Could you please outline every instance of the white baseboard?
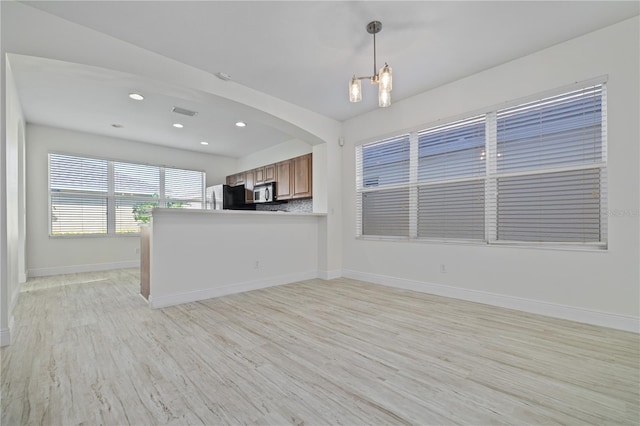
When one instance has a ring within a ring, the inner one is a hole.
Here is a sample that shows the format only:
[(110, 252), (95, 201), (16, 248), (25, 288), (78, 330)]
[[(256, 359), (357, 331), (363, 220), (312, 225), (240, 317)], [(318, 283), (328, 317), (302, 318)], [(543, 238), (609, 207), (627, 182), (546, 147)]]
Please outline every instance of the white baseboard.
[(109, 270), (118, 269), (135, 268), (140, 266), (139, 260), (127, 261), (95, 264), (73, 265), (57, 267), (39, 268), (29, 269), (28, 274), (29, 277), (36, 277), (58, 275), (77, 273)]
[(7, 327), (6, 329), (0, 329), (0, 347), (6, 346), (10, 345), (11, 342), (10, 331)]
[(13, 317), (12, 317), (8, 328), (0, 329), (0, 347), (7, 346), (11, 344), (11, 331), (13, 324)]
[(333, 270), (329, 271), (319, 271), (318, 274), (318, 278), (325, 280), (329, 280), (338, 278), (342, 277), (342, 271), (340, 270)]
[(202, 289), (188, 292), (169, 294), (171, 295), (154, 296), (152, 286), (152, 293), (149, 297), (149, 306), (152, 308), (161, 308), (184, 303), (199, 301), (227, 295), (255, 290), (307, 280), (318, 278), (320, 272), (316, 271), (304, 272), (284, 275), (251, 281), (231, 284), (219, 287)]
[(636, 317), (598, 311), (577, 307), (482, 291), (424, 282), (344, 269), (341, 274), (345, 277), (393, 287), (486, 304), (511, 309), (579, 322), (632, 332), (640, 333), (640, 318)]
[(10, 308), (9, 312), (13, 312), (18, 300), (20, 292), (20, 287), (19, 285), (15, 287), (15, 288), (10, 296)]
[(24, 272), (19, 272), (18, 277), (18, 281), (21, 285), (21, 283), (25, 283), (27, 280), (27, 275), (26, 271)]

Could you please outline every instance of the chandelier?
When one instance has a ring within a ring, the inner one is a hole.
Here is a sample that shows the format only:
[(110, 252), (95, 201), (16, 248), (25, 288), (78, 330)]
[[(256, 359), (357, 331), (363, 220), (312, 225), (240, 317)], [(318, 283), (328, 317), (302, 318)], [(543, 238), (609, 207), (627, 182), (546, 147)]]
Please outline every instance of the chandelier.
[(392, 70), (387, 63), (378, 71), (376, 64), (376, 34), (382, 30), (382, 24), (378, 21), (371, 21), (366, 28), (368, 33), (373, 35), (373, 45), (374, 49), (373, 64), (373, 76), (367, 76), (357, 77), (354, 75), (349, 84), (349, 98), (350, 102), (360, 102), (362, 99), (361, 80), (365, 79), (369, 79), (371, 83), (379, 85), (378, 98), (379, 107), (387, 107), (391, 105), (392, 75)]

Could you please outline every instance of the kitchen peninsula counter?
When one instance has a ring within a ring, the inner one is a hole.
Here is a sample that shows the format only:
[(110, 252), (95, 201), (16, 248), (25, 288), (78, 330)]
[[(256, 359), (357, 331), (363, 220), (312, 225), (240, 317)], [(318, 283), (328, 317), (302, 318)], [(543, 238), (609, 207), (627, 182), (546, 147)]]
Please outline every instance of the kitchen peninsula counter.
[(178, 214), (187, 216), (192, 214), (215, 215), (253, 215), (260, 216), (264, 215), (291, 216), (305, 216), (326, 217), (327, 213), (311, 213), (297, 212), (275, 211), (270, 211), (262, 210), (264, 211), (252, 210), (215, 210), (193, 209), (160, 208), (154, 208), (151, 216), (156, 217), (165, 213), (173, 214), (177, 213)]
[[(146, 292), (150, 307), (156, 308), (211, 298), (319, 277), (319, 253), (323, 253), (324, 241), (321, 235), (326, 227), (326, 213), (307, 213), (231, 210), (207, 210), (156, 208), (152, 212), (152, 222), (141, 234), (141, 269), (141, 278), (147, 277), (147, 285), (141, 280), (141, 293)], [(146, 247), (148, 261), (144, 261)]]

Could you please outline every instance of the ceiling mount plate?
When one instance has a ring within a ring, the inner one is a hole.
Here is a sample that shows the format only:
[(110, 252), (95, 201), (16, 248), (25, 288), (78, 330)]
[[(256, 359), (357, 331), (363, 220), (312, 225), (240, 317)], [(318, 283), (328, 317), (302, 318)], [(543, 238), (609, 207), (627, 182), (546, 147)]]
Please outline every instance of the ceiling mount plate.
[(380, 21), (373, 21), (369, 23), (368, 23), (366, 29), (367, 27), (367, 32), (370, 34), (376, 34), (380, 32), (382, 28), (382, 25)]

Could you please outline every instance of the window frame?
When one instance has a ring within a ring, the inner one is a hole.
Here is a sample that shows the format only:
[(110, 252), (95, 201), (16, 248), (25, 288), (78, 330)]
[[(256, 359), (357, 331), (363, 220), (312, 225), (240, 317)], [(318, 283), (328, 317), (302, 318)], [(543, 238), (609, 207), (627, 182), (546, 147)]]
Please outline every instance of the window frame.
[[(117, 232), (117, 201), (134, 197), (129, 197), (117, 194), (115, 190), (115, 183), (114, 164), (117, 163), (154, 167), (158, 168), (160, 177), (158, 199), (159, 207), (164, 208), (166, 203), (164, 191), (164, 183), (165, 170), (170, 169), (184, 170), (200, 173), (202, 178), (202, 193), (200, 202), (205, 206), (206, 180), (206, 173), (202, 170), (188, 169), (181, 167), (170, 166), (108, 158), (93, 156), (88, 156), (81, 154), (56, 151), (51, 151), (47, 153), (48, 205), (48, 237), (53, 239), (86, 238), (140, 237), (140, 232)], [(51, 155), (71, 157), (93, 160), (103, 161), (107, 162), (107, 174), (108, 190), (103, 194), (106, 201), (106, 219), (107, 229), (105, 233), (57, 234), (53, 233), (52, 219), (53, 215), (52, 207), (52, 196), (54, 193), (51, 186)]]
[[(369, 240), (402, 241), (425, 243), (445, 243), (502, 247), (506, 246), (528, 248), (601, 251), (608, 251), (608, 226), (607, 207), (608, 203), (607, 116), (607, 76), (601, 76), (590, 80), (580, 82), (513, 100), (448, 120), (441, 120), (429, 126), (423, 126), (409, 132), (412, 153), (410, 182), (406, 185), (411, 188), (410, 200), (412, 223), (412, 231), (408, 238), (404, 236), (380, 236), (364, 234), (363, 227), (362, 194), (372, 190), (362, 186), (361, 174), (362, 162), (361, 152), (363, 147), (387, 140), (394, 140), (402, 136), (390, 137), (380, 141), (367, 141), (356, 145), (356, 239)], [(485, 169), (481, 176), (475, 175), (454, 179), (429, 180), (428, 184), (443, 184), (450, 182), (482, 179), (485, 183), (484, 211), (485, 235), (483, 240), (466, 239), (417, 237), (417, 190), (426, 183), (418, 179), (419, 156), (417, 156), (419, 135), (440, 127), (444, 128), (479, 116), (485, 116)], [(497, 168), (497, 116), (499, 111), (581, 90), (586, 90), (601, 85), (600, 104), (601, 110), (600, 115), (601, 141), (599, 147), (602, 153), (601, 161), (596, 161), (592, 163), (572, 164), (546, 169), (542, 167), (525, 170), (499, 172)], [(497, 180), (506, 176), (581, 170), (597, 169), (600, 174), (598, 201), (600, 206), (599, 216), (600, 240), (583, 242), (563, 241), (559, 242), (541, 241), (497, 240), (497, 233), (498, 204), (491, 197), (497, 197)]]

